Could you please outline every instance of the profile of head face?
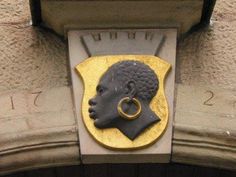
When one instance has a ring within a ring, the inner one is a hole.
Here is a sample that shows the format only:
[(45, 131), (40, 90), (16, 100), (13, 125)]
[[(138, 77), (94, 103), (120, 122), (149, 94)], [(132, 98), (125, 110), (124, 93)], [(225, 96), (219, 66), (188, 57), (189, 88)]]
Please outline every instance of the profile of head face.
[(100, 129), (111, 128), (117, 128), (126, 136), (131, 140), (133, 140), (139, 135), (148, 127), (161, 120), (159, 118), (150, 108), (149, 105), (152, 99), (156, 94), (158, 90), (159, 84), (158, 79), (154, 71), (147, 65), (141, 62), (137, 61), (129, 60), (118, 62), (111, 66), (101, 77), (96, 89), (97, 93), (94, 97), (89, 100), (90, 109), (88, 109), (90, 118), (94, 119), (94, 126)]

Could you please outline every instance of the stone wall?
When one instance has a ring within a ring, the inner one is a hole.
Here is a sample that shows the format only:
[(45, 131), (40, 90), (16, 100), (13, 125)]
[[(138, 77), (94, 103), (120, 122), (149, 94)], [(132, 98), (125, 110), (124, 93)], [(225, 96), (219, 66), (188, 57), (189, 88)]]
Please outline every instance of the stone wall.
[[(28, 0), (0, 0), (0, 40), (0, 96), (7, 92), (12, 93), (16, 91), (60, 87), (71, 85), (68, 71), (67, 42), (50, 31), (31, 26)], [(217, 88), (222, 96), (215, 99), (228, 101), (232, 94), (235, 96), (236, 86), (236, 19), (236, 0), (218, 0), (216, 6), (211, 23), (209, 27), (196, 32), (179, 41), (177, 53), (177, 67), (176, 82), (179, 85), (192, 85), (186, 88), (194, 89), (208, 86), (212, 88)], [(197, 159), (201, 157), (209, 159), (209, 151), (205, 147), (204, 156), (198, 155), (194, 162), (188, 158), (197, 154), (199, 149), (189, 148), (186, 150), (177, 141), (179, 137), (183, 138), (183, 141), (197, 139), (196, 142), (203, 141), (205, 137), (211, 146), (211, 140), (217, 140), (217, 145), (221, 143), (216, 152), (212, 152), (210, 160), (213, 166), (219, 166), (227, 168), (236, 168), (227, 166), (227, 163), (233, 165), (236, 158), (233, 144), (235, 144), (235, 136), (230, 134), (231, 129), (234, 133), (235, 127), (235, 112), (230, 106), (231, 113), (226, 109), (215, 114), (216, 109), (220, 110), (221, 107), (216, 107), (210, 111), (200, 106), (199, 110), (207, 114), (200, 117), (206, 127), (199, 123), (199, 114), (194, 115), (188, 110), (192, 117), (180, 115), (182, 109), (178, 109), (176, 114), (173, 152), (175, 161), (202, 164), (207, 159)], [(16, 132), (10, 135), (15, 138), (19, 138), (17, 130), (12, 127), (13, 124), (9, 123), (9, 116), (6, 121), (11, 129), (9, 129), (3, 124), (0, 125), (12, 132)], [(198, 102), (191, 98), (191, 90), (187, 93), (185, 89), (178, 85), (179, 93), (190, 95), (193, 105)], [(219, 132), (221, 139), (209, 135), (208, 128), (213, 126), (212, 132)], [(229, 142), (228, 151), (233, 154), (222, 156), (222, 146), (226, 146)], [(38, 125), (38, 122), (44, 123), (41, 128), (49, 122), (46, 121), (42, 122), (41, 119), (36, 119), (34, 125)], [(31, 119), (24, 115), (19, 121), (25, 120), (28, 124)], [(58, 130), (58, 121), (54, 121), (53, 126)], [(75, 129), (74, 119), (68, 123)], [(64, 126), (66, 119), (64, 116), (60, 126)], [(72, 132), (74, 138), (73, 141), (77, 141), (76, 132)], [(217, 165), (213, 159), (217, 159), (221, 164)], [(0, 135), (0, 143), (3, 142), (4, 137)], [(19, 125), (15, 121), (14, 126), (19, 128)], [(74, 154), (78, 155), (76, 145)], [(211, 116), (218, 121), (212, 122)], [(222, 129), (222, 122), (224, 122), (225, 129)], [(197, 105), (195, 112), (199, 113)], [(193, 134), (195, 128), (198, 134)], [(22, 164), (19, 157), (18, 164)], [(180, 102), (185, 99), (176, 99)], [(227, 141), (226, 136), (232, 141)], [(186, 104), (180, 104), (181, 108)], [(31, 130), (36, 132), (37, 128)], [(188, 126), (183, 128), (183, 124)], [(3, 167), (7, 163), (2, 163)], [(71, 120), (72, 116), (67, 119)], [(35, 157), (35, 153), (31, 157)], [(30, 166), (30, 163), (25, 166)]]
[(232, 89), (236, 89), (236, 48), (235, 50), (236, 42), (236, 1), (232, 0), (217, 0), (216, 6), (210, 26), (206, 29), (196, 32), (183, 40), (179, 42), (177, 60), (177, 82), (185, 84), (208, 85), (212, 85), (218, 87), (228, 88)]
[[(66, 42), (50, 32), (30, 26), (30, 16), (28, 0), (2, 0), (0, 3), (0, 67), (0, 91), (12, 89), (29, 89), (41, 87), (51, 87), (68, 85), (67, 58), (67, 46)], [(218, 0), (215, 9), (210, 27), (194, 33), (179, 42), (177, 60), (177, 78), (176, 82), (185, 84), (198, 85), (211, 85), (219, 87), (234, 89), (236, 88), (236, 28), (236, 1), (232, 0)]]

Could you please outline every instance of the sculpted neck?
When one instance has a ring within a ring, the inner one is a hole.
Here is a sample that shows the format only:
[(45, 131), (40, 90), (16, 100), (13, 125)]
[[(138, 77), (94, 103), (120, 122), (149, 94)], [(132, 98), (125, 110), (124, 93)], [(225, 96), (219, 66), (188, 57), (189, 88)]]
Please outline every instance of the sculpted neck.
[(122, 118), (116, 123), (116, 128), (117, 128), (130, 139), (133, 140), (147, 128), (155, 123), (159, 122), (160, 120), (160, 118), (147, 106), (142, 105), (142, 110), (141, 114), (137, 119), (133, 120), (126, 120)]

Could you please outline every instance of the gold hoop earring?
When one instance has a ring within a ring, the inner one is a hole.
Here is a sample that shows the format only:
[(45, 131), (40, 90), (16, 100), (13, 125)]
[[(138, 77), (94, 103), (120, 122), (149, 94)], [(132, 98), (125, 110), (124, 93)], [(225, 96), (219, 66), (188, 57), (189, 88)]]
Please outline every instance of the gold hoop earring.
[[(129, 120), (133, 120), (137, 118), (138, 118), (138, 117), (140, 114), (142, 110), (140, 101), (135, 98), (124, 97), (124, 98), (119, 101), (117, 108), (119, 115), (123, 118)], [(123, 102), (128, 103), (129, 101), (133, 101), (135, 105), (136, 105), (138, 109), (136, 113), (135, 114), (131, 114), (131, 115), (124, 112), (122, 108), (122, 106)]]

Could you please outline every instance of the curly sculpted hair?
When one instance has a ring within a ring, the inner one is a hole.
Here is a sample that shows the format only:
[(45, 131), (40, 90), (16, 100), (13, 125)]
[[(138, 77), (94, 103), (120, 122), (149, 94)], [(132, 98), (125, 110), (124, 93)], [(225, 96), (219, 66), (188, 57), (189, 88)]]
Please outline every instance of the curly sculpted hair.
[(154, 71), (147, 65), (141, 62), (137, 61), (130, 60), (126, 60), (126, 61), (117, 62), (109, 68), (108, 72), (112, 74), (114, 77), (116, 79), (122, 84), (126, 83), (128, 80), (132, 80), (135, 83), (137, 91), (136, 96), (141, 99), (144, 100), (151, 101), (151, 100), (156, 94), (159, 87), (159, 82), (157, 77)]

